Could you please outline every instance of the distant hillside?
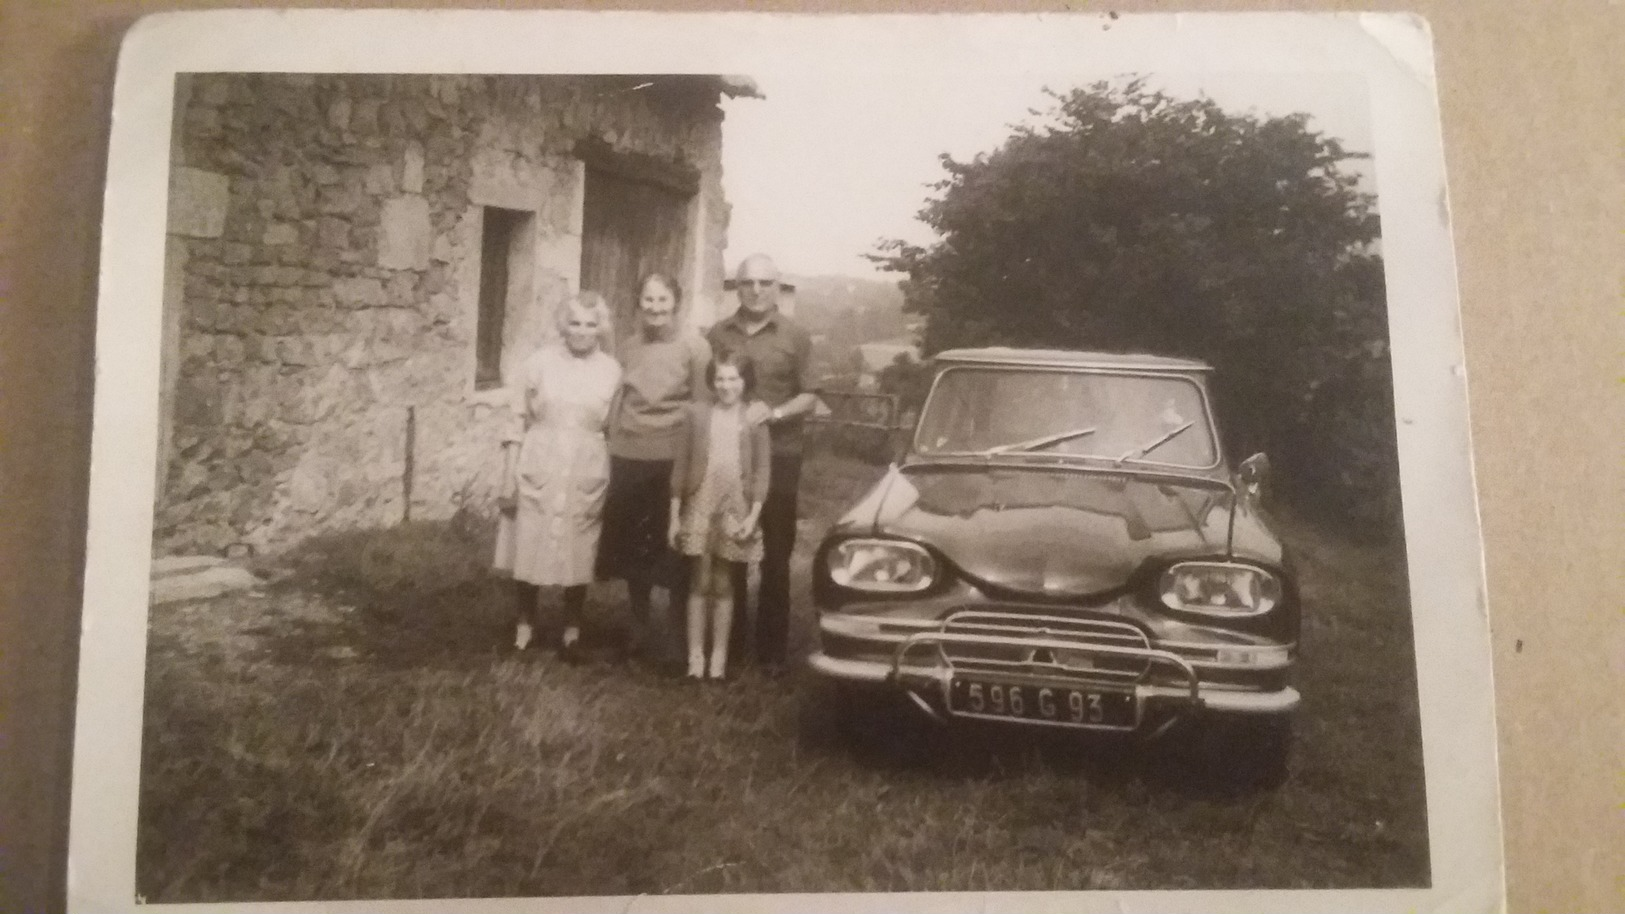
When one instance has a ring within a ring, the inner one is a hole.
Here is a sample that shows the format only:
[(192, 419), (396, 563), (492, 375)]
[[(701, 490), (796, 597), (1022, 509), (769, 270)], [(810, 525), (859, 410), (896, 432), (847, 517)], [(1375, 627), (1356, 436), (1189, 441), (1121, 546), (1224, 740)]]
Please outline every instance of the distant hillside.
[(916, 319), (903, 313), (903, 296), (896, 281), (830, 275), (786, 277), (795, 285), (795, 316), (814, 337), (814, 374), (818, 376), (844, 374), (855, 371), (857, 359), (856, 347), (862, 343), (912, 337), (911, 324)]

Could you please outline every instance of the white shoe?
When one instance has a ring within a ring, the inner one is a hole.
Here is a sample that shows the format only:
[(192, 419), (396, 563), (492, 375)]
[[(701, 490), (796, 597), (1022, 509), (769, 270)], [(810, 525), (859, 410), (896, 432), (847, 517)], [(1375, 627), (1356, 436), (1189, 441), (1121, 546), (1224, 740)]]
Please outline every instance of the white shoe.
[(534, 636), (534, 632), (532, 627), (529, 623), (523, 622), (519, 622), (517, 626), (514, 644), (515, 649), (522, 651), (526, 649), (532, 641)]

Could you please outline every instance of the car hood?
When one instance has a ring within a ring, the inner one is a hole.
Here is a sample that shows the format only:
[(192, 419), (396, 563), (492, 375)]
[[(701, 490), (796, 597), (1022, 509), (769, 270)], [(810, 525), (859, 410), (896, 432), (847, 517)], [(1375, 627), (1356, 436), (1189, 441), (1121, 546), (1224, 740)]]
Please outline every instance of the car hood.
[(860, 524), (866, 519), (874, 533), (908, 538), (936, 548), (963, 574), (984, 587), (1032, 597), (1082, 597), (1119, 590), (1147, 559), (1158, 556), (1175, 557), (1224, 554), (1227, 547), (1231, 493), (1220, 484), (1070, 468), (917, 465), (893, 470), (848, 518)]

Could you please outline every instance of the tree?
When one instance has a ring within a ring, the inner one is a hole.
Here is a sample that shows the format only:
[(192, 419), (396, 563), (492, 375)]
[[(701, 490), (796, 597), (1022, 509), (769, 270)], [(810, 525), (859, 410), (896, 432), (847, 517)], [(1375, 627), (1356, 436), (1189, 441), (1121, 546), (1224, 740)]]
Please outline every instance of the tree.
[(924, 349), (928, 354), (951, 346), (1005, 344), (1153, 352), (1202, 358), (1216, 367), (1215, 398), (1233, 453), (1269, 450), (1285, 493), (1302, 503), (1361, 521), (1368, 530), (1387, 529), (1397, 521), (1397, 477), (1378, 219), (1373, 201), (1346, 165), (1360, 156), (1310, 128), (1307, 116), (1266, 117), (1228, 112), (1209, 99), (1176, 99), (1134, 80), (1051, 94), (1057, 105), (1036, 123), (1019, 127), (1001, 147), (965, 163), (942, 155), (945, 174), (919, 215), (940, 237), (929, 247), (886, 241), (871, 258), (905, 275), (906, 309), (925, 316)]

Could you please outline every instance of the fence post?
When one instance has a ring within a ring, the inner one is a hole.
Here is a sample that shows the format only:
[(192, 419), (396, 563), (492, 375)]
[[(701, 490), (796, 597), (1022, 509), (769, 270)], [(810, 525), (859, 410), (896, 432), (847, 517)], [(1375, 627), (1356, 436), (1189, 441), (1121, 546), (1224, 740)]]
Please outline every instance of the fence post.
[(415, 466), (415, 406), (408, 405), (406, 415), (405, 438), (405, 454), (402, 483), (403, 487), (403, 524), (411, 521), (411, 507)]

